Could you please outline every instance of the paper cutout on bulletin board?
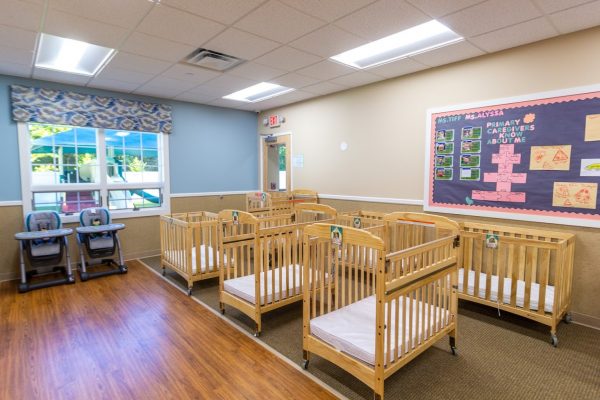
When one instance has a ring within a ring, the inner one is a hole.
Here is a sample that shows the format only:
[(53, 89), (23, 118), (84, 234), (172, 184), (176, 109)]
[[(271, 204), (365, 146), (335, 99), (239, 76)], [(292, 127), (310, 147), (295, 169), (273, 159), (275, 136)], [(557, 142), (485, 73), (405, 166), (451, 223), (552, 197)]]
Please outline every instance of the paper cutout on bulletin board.
[(555, 207), (561, 207), (578, 208), (595, 209), (596, 207), (598, 183), (566, 182), (554, 182), (553, 198), (552, 205)]
[(600, 159), (582, 159), (581, 161), (581, 165), (580, 176), (600, 176)]
[(530, 170), (552, 170), (567, 171), (570, 169), (571, 151), (571, 145), (561, 145), (557, 146), (531, 146)]
[(585, 136), (585, 141), (600, 141), (600, 114), (586, 115)]

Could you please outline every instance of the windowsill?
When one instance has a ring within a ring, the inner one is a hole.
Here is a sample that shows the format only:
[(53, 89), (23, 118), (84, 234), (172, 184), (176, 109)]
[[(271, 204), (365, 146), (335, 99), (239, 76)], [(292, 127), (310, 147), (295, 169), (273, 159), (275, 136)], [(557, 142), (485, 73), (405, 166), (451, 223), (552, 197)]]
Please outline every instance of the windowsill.
[[(145, 209), (140, 209), (139, 211), (127, 210), (109, 210), (112, 220), (132, 218), (147, 217), (164, 215), (170, 213), (170, 210), (165, 207), (159, 207), (161, 208)], [(61, 221), (64, 223), (79, 223), (79, 213), (75, 213), (69, 215), (61, 214)]]

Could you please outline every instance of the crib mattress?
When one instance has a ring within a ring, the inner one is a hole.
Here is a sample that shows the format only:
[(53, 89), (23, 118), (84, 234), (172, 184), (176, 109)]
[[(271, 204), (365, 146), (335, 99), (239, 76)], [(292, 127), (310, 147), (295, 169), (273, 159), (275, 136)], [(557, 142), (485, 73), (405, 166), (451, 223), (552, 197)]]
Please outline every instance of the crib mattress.
[[(530, 296), (530, 310), (538, 310), (540, 285), (532, 282)], [(544, 311), (552, 313), (554, 297), (554, 286), (548, 285), (546, 287)], [(516, 305), (522, 308), (524, 304), (525, 294), (525, 281), (518, 280), (517, 284)], [(491, 281), (490, 301), (498, 302), (498, 276), (492, 274)], [(504, 278), (503, 299), (503, 303), (510, 304), (512, 280), (509, 278)], [(479, 284), (479, 290), (478, 297), (485, 299), (487, 273), (480, 273)], [(467, 294), (474, 295), (475, 271), (469, 270)], [(459, 292), (464, 292), (464, 269), (460, 268), (458, 273), (459, 287)]]
[[(207, 272), (207, 267), (210, 272), (217, 270), (213, 268), (215, 263), (214, 261), (213, 252), (214, 252), (213, 247), (209, 246), (208, 249), (208, 264), (206, 261), (206, 245), (201, 245), (200, 250), (201, 261), (200, 262), (200, 270), (202, 273)], [(173, 262), (183, 259), (185, 256), (183, 250), (171, 250), (166, 252), (167, 258), (168, 261)], [(192, 249), (192, 273), (197, 273), (198, 267), (196, 256), (196, 249), (194, 246)], [(217, 261), (218, 259), (218, 251), (217, 253)]]
[[(273, 294), (273, 277), (271, 272), (267, 272), (267, 303), (272, 302), (274, 297), (276, 301), (285, 299), (288, 295), (286, 292), (286, 280), (289, 273), (289, 297), (290, 296), (301, 294), (302, 269), (300, 265), (296, 264), (281, 268), (282, 284), (280, 288), (279, 270), (275, 274), (275, 291)], [(224, 285), (224, 291), (241, 298), (253, 304), (256, 304), (255, 293), (255, 275), (251, 274), (243, 277), (225, 280)], [(260, 276), (261, 288), (260, 300), (262, 306), (264, 303), (264, 286), (265, 272), (261, 272)]]
[[(332, 312), (315, 318), (310, 321), (310, 328), (311, 334), (337, 349), (370, 365), (375, 365), (376, 308), (376, 297), (373, 295)], [(421, 333), (428, 335), (429, 330), (448, 316), (448, 312), (433, 306), (425, 307), (425, 317), (428, 322), (429, 312), (434, 310), (431, 326), (426, 322), (423, 333), (423, 325), (421, 319), (417, 328), (415, 315), (423, 309), (423, 303), (412, 300), (413, 314), (413, 327), (409, 330), (408, 317), (405, 329), (405, 344), (404, 349), (409, 348), (410, 343), (416, 344)], [(396, 349), (395, 342), (396, 329), (392, 325), (390, 334), (392, 339), (391, 347), (392, 359)], [(395, 302), (391, 302), (391, 317), (395, 319)], [(402, 311), (404, 297), (399, 297), (400, 314)], [(402, 330), (402, 314), (399, 318), (399, 334)], [(387, 357), (387, 342), (384, 346), (384, 361)], [(400, 336), (397, 343), (402, 341)], [(386, 314), (388, 305), (386, 304)]]

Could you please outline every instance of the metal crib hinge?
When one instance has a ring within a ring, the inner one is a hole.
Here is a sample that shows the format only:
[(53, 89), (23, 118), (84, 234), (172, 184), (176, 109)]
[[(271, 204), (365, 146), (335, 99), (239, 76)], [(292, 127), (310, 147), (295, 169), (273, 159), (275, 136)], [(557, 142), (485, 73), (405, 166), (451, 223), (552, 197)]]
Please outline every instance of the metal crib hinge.
[(454, 239), (453, 244), (453, 248), (461, 247), (460, 246), (460, 237), (458, 234)]

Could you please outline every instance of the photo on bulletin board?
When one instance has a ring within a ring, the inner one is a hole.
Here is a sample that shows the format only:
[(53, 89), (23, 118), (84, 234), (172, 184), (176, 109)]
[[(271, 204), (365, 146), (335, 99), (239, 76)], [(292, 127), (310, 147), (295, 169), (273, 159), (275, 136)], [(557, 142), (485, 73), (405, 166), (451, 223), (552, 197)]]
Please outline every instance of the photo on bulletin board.
[(597, 192), (600, 181), (600, 85), (595, 85), (468, 104), (429, 109), (427, 113), (425, 195), (424, 210), (429, 211), (581, 226), (600, 227), (600, 215)]

